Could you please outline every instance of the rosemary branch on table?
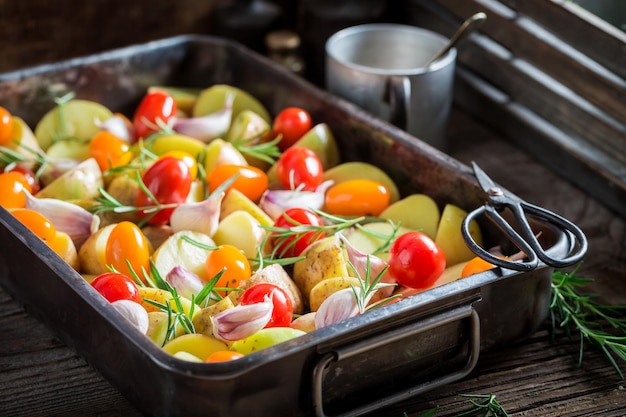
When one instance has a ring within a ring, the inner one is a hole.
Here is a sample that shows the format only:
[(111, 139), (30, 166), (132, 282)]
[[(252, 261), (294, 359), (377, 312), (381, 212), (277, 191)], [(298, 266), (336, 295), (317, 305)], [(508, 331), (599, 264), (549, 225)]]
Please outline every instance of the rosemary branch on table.
[(594, 280), (577, 275), (580, 265), (570, 273), (555, 271), (552, 276), (551, 301), (550, 308), (553, 336), (558, 328), (563, 328), (567, 335), (572, 336), (572, 330), (578, 332), (580, 337), (579, 366), (582, 362), (586, 341), (599, 348), (609, 361), (621, 379), (625, 379), (617, 359), (626, 362), (626, 318), (624, 314), (626, 306), (611, 306), (602, 304), (597, 301), (597, 295), (584, 293), (581, 289)]

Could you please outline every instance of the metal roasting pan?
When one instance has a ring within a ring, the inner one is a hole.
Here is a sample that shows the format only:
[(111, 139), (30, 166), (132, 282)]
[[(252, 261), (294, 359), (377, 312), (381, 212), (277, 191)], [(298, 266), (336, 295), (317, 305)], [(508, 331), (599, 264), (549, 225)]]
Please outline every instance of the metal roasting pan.
[[(382, 308), (228, 363), (209, 364), (184, 362), (167, 354), (123, 320), (73, 269), (54, 254), (46, 245), (0, 208), (0, 284), (32, 313), (42, 320), (111, 382), (138, 408), (149, 416), (249, 416), (361, 415), (464, 377), (472, 370), (482, 351), (526, 337), (536, 330), (548, 314), (551, 271), (546, 265), (527, 273), (496, 269), (438, 287)], [(204, 87), (217, 83), (231, 84), (252, 93), (274, 114), (288, 105), (308, 108), (317, 123), (327, 123), (338, 141), (343, 161), (358, 160), (373, 163), (388, 172), (396, 181), (403, 195), (420, 191), (433, 197), (441, 206), (449, 202), (469, 210), (482, 204), (478, 187), (468, 167), (389, 124), (376, 120), (356, 107), (325, 92), (239, 44), (219, 38), (200, 36), (179, 36), (47, 65), (43, 65), (0, 75), (0, 104), (33, 126), (54, 104), (53, 97), (72, 91), (80, 98), (98, 101), (112, 109), (130, 114), (149, 85)], [(571, 244), (569, 236), (547, 228), (541, 234), (542, 243), (556, 256), (568, 254)], [(488, 244), (499, 244), (497, 232), (484, 223), (483, 234)]]

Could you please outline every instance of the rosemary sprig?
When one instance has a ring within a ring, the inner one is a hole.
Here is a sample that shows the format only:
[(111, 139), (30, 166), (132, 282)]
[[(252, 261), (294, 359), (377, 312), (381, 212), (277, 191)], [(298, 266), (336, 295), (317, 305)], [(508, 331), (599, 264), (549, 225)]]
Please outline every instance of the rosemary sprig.
[(365, 277), (361, 277), (355, 266), (348, 260), (347, 263), (359, 280), (359, 287), (351, 286), (356, 300), (358, 309), (361, 314), (374, 308), (381, 307), (390, 303), (394, 300), (401, 297), (401, 295), (390, 296), (384, 299), (371, 305), (368, 305), (371, 297), (375, 292), (382, 288), (396, 285), (397, 284), (385, 283), (380, 282), (388, 269), (388, 265), (383, 268), (375, 277), (372, 277), (370, 265), (370, 256), (367, 256), (365, 271)]
[(460, 394), (461, 397), (469, 398), (469, 401), (472, 406), (470, 410), (458, 414), (457, 417), (467, 417), (471, 416), (486, 417), (508, 417), (508, 415), (504, 408), (498, 402), (494, 394), (483, 395), (477, 394)]
[(261, 135), (245, 140), (240, 140), (231, 142), (236, 149), (245, 156), (248, 156), (256, 158), (272, 164), (280, 157), (281, 153), (278, 147), (278, 143), (280, 142), (282, 136), (278, 136), (271, 141), (258, 143), (255, 143)]
[[(610, 306), (597, 303), (595, 294), (585, 294), (579, 291), (583, 287), (593, 280), (577, 275), (580, 265), (570, 273), (558, 271), (553, 272), (551, 287), (552, 298), (550, 308), (553, 336), (557, 328), (563, 328), (568, 336), (574, 328), (580, 336), (579, 365), (581, 365), (586, 341), (599, 348), (609, 361), (622, 380), (625, 378), (616, 358), (626, 362), (626, 319), (624, 313), (626, 306)], [(612, 333), (604, 329), (608, 326), (613, 329)]]

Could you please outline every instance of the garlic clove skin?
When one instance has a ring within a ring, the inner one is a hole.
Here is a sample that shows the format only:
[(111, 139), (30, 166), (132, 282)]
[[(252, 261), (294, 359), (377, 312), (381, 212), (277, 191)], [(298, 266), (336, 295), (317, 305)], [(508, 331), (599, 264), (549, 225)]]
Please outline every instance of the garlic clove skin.
[(94, 120), (94, 124), (102, 130), (107, 131), (119, 138), (120, 138), (129, 143), (134, 142), (135, 134), (127, 122), (122, 116), (118, 115), (114, 115), (104, 121), (102, 121), (97, 118)]
[(208, 198), (199, 202), (189, 202), (178, 205), (170, 217), (170, 225), (175, 232), (187, 230), (203, 233), (211, 237), (215, 234), (218, 226), (221, 209), (221, 203), (225, 195), (223, 192), (218, 195), (212, 195)]
[[(384, 260), (374, 255), (364, 253), (352, 245), (348, 239), (340, 232), (339, 236), (346, 250), (347, 255), (350, 262), (354, 267), (358, 276), (364, 279), (367, 275), (367, 269), (369, 268), (369, 276), (373, 280), (389, 265)], [(391, 296), (394, 290), (396, 279), (386, 270), (378, 285), (378, 290), (384, 298)], [(368, 266), (368, 259), (369, 261), (369, 267)]]
[(227, 342), (237, 341), (253, 335), (265, 327), (270, 320), (273, 310), (273, 304), (270, 298), (267, 296), (264, 302), (246, 305), (239, 305), (233, 308), (225, 310), (211, 317), (213, 333), (217, 338)]
[(321, 210), (324, 206), (326, 190), (335, 182), (332, 181), (325, 181), (314, 191), (288, 190), (268, 190), (262, 196), (259, 205), (274, 221), (287, 209), (297, 207), (307, 208), (315, 210)]
[(317, 311), (315, 317), (315, 328), (318, 329), (335, 324), (360, 314), (357, 302), (357, 294), (360, 294), (360, 288), (345, 288), (334, 293), (324, 300)]
[(191, 271), (181, 265), (177, 265), (171, 269), (169, 273), (166, 276), (166, 280), (171, 286), (175, 288), (179, 295), (191, 299), (193, 296), (198, 294), (203, 288), (204, 284), (200, 277)]
[(75, 204), (62, 200), (51, 198), (39, 198), (35, 197), (26, 190), (24, 190), (26, 197), (26, 208), (31, 209), (38, 212), (45, 217), (54, 225), (55, 229), (68, 234), (72, 239), (76, 247), (80, 247), (85, 240), (99, 229), (100, 223), (100, 218), (81, 207)]
[(149, 317), (145, 308), (138, 303), (128, 300), (118, 300), (110, 304), (119, 312), (119, 313), (127, 319), (143, 334), (147, 333), (149, 325)]
[(233, 110), (234, 94), (227, 94), (224, 107), (218, 111), (202, 117), (182, 118), (175, 119), (172, 128), (177, 133), (198, 139), (208, 143), (212, 140), (218, 138), (223, 137), (227, 131), (231, 123)]

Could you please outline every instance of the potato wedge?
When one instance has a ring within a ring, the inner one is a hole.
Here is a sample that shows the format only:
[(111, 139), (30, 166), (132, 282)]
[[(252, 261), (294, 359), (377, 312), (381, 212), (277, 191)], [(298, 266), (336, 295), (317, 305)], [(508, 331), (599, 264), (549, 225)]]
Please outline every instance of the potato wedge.
[(305, 259), (299, 261), (294, 264), (293, 277), (294, 281), (299, 288), (307, 304), (309, 303), (309, 295), (313, 287), (319, 282), (328, 278), (348, 276), (348, 271), (343, 249), (337, 236), (333, 235), (319, 240), (309, 246), (303, 253)]
[[(440, 223), (436, 235), (435, 242), (441, 249), (445, 253), (447, 266), (449, 267), (472, 259), (475, 255), (467, 246), (461, 234), (461, 225), (463, 220), (466, 216), (467, 212), (459, 207), (452, 204), (447, 204), (442, 212)], [(479, 225), (475, 220), (469, 223), (469, 230), (474, 240), (478, 245), (482, 245), (482, 234)]]
[(78, 251), (78, 256), (80, 272), (86, 274), (98, 275), (107, 272), (106, 263), (106, 247), (109, 236), (116, 224), (111, 224), (101, 228), (87, 238)]
[(153, 261), (162, 278), (165, 278), (168, 273), (176, 266), (182, 266), (199, 276), (202, 280), (207, 280), (205, 268), (205, 262), (207, 257), (208, 251), (202, 247), (197, 246), (192, 242), (197, 242), (203, 245), (210, 246), (215, 246), (215, 242), (207, 235), (199, 232), (187, 231), (180, 231), (175, 233), (168, 238), (157, 248), (152, 256)]
[(203, 334), (209, 336), (213, 336), (213, 328), (211, 320), (211, 317), (223, 311), (234, 308), (234, 304), (230, 298), (224, 297), (223, 299), (207, 307), (203, 308), (194, 316), (193, 323), (196, 333)]
[(361, 288), (360, 278), (344, 276), (345, 277), (333, 277), (325, 279), (317, 283), (311, 290), (309, 294), (309, 303), (311, 311), (317, 311), (322, 303), (331, 295), (336, 292), (343, 289), (352, 287)]

